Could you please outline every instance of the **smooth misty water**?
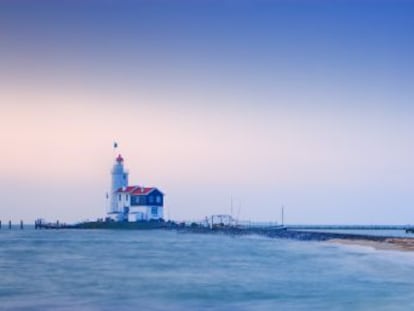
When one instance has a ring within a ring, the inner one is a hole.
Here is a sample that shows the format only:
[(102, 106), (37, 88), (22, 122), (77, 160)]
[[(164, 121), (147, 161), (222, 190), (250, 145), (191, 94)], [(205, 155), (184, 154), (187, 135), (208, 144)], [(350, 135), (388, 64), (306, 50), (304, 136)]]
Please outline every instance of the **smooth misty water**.
[(163, 231), (114, 231), (74, 230), (70, 231), (0, 230), (0, 310), (333, 310), (409, 310), (414, 308), (414, 254), (394, 251), (378, 251), (363, 247), (340, 246), (325, 242), (303, 242), (255, 237), (233, 237), (218, 235), (187, 234)]

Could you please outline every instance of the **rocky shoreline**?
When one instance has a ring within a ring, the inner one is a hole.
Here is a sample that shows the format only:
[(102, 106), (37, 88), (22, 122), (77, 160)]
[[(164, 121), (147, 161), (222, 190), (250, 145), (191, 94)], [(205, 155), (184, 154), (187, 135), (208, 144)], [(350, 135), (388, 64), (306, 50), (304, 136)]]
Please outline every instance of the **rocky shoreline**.
[(323, 241), (345, 245), (355, 245), (371, 247), (375, 249), (382, 250), (414, 251), (414, 238), (396, 237), (379, 236), (359, 234), (337, 233), (309, 231), (292, 230), (284, 228), (274, 229), (236, 228), (215, 228), (211, 229), (205, 228), (183, 228), (178, 230), (191, 233), (209, 233), (211, 234), (218, 233), (234, 235), (249, 235), (253, 234), (265, 236), (271, 238), (277, 238), (290, 239), (302, 241)]
[(369, 247), (379, 250), (391, 250), (404, 251), (409, 252), (414, 251), (414, 238), (387, 238), (383, 241), (361, 240), (337, 239), (332, 239), (328, 241), (330, 242), (345, 245), (353, 245)]

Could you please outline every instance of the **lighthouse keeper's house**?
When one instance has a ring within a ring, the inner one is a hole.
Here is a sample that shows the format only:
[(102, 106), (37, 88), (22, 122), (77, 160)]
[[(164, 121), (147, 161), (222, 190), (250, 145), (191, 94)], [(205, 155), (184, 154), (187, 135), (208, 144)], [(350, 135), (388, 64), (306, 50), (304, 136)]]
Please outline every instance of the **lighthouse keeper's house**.
[(129, 222), (149, 220), (155, 220), (163, 218), (163, 193), (154, 187), (129, 186), (118, 189), (117, 193), (118, 201), (118, 210), (123, 211)]

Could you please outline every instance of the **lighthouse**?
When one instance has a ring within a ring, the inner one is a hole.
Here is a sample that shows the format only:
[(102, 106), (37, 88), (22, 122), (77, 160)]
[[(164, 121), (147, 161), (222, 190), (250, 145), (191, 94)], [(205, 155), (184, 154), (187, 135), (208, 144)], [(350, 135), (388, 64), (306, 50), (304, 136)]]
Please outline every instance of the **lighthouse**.
[(118, 199), (118, 195), (117, 190), (128, 187), (128, 173), (124, 167), (124, 161), (123, 157), (119, 154), (115, 160), (115, 162), (111, 171), (112, 180), (111, 185), (111, 197), (109, 214), (111, 215), (114, 220), (122, 220), (125, 211), (119, 209)]

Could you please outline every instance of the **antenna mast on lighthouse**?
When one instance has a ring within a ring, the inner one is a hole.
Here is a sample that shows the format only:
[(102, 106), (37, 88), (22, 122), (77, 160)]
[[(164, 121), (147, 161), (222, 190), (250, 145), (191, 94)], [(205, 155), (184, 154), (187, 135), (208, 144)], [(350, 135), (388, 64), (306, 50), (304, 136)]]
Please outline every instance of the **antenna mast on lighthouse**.
[(113, 156), (116, 156), (116, 151), (118, 150), (116, 150), (118, 147), (118, 142), (114, 140), (113, 145)]

